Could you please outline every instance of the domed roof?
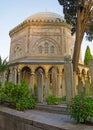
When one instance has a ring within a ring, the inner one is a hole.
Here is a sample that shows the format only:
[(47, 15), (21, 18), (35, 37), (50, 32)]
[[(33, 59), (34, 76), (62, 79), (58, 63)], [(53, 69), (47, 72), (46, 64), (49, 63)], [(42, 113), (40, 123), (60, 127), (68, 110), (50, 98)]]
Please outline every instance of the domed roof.
[(48, 12), (39, 12), (41, 13), (37, 13), (27, 18), (27, 20), (34, 21), (63, 21), (64, 20), (62, 16), (56, 13)]
[(52, 24), (52, 26), (54, 22), (56, 25), (56, 22), (58, 26), (58, 22), (60, 24), (61, 22), (61, 24), (65, 23), (67, 27), (68, 25), (67, 26), (66, 22), (62, 16), (56, 13), (50, 12), (39, 12), (41, 13), (37, 13), (29, 17), (17, 26), (13, 29), (11, 30), (9, 34), (10, 36), (17, 31), (21, 29), (27, 25), (27, 23), (30, 23), (31, 21), (31, 25), (34, 24), (35, 21), (35, 25), (37, 23), (41, 24), (40, 23), (42, 24), (42, 22), (45, 24)]

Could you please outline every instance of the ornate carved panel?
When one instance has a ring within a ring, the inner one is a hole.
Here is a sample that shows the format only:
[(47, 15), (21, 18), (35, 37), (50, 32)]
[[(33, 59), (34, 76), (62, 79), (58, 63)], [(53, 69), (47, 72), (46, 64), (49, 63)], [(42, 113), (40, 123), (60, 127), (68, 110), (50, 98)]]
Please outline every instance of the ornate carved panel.
[(46, 55), (50, 55), (55, 54), (53, 55), (57, 54), (58, 48), (57, 50), (57, 45), (54, 44), (53, 41), (51, 41), (47, 39), (48, 40), (44, 39), (43, 40), (39, 42), (39, 41), (34, 44), (32, 48), (33, 49), (33, 53), (36, 55), (44, 55), (42, 56)]

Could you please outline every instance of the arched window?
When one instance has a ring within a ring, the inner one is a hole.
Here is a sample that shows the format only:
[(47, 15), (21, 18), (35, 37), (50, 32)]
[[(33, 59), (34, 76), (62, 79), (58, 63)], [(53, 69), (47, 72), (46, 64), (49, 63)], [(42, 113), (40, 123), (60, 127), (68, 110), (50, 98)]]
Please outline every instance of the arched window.
[(50, 49), (50, 53), (54, 53), (54, 46), (51, 46)]
[(42, 52), (42, 46), (38, 46), (40, 47), (38, 48), (39, 50), (40, 55)]
[(48, 51), (48, 43), (46, 41), (45, 46), (45, 52), (47, 55)]

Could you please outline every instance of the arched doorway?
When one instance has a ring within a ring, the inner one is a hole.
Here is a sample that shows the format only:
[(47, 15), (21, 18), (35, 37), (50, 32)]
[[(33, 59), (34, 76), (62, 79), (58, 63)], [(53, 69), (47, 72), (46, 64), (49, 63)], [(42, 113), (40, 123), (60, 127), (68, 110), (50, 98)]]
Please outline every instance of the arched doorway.
[(50, 90), (50, 94), (53, 94), (57, 96), (58, 94), (58, 72), (59, 74), (58, 69), (57, 67), (53, 67), (49, 69), (49, 81), (50, 87), (49, 85)]
[(45, 73), (43, 69), (43, 68), (40, 67), (36, 69), (36, 80), (37, 88), (38, 102), (43, 102), (44, 100), (44, 90), (43, 92), (44, 86), (45, 77)]
[(22, 69), (21, 74), (22, 79), (25, 79), (27, 84), (28, 84), (29, 88), (30, 86), (30, 81), (31, 73), (31, 69), (28, 67), (26, 66)]

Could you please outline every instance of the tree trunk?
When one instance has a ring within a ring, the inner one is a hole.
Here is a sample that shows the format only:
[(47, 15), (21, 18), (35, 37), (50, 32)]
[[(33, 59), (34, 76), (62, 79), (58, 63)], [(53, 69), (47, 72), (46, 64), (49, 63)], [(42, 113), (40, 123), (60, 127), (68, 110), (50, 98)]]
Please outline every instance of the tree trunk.
[[(82, 40), (83, 40), (85, 29), (86, 31), (86, 27), (88, 23), (90, 16), (91, 12), (91, 8), (93, 5), (93, 1), (91, 0), (87, 2), (87, 4), (83, 7), (80, 5), (77, 10), (77, 20), (76, 35), (76, 39), (74, 48), (73, 61), (72, 60), (73, 64), (73, 71), (76, 72), (77, 70), (78, 65), (79, 61), (80, 52)], [(79, 2), (82, 3), (82, 1)]]
[(80, 7), (78, 7), (77, 14), (77, 22), (76, 33), (76, 37), (74, 49), (73, 59), (72, 63), (73, 61), (73, 71), (76, 72), (78, 67), (79, 60), (81, 47), (82, 39), (83, 41), (84, 32), (82, 32), (82, 28), (81, 17), (82, 17)]

